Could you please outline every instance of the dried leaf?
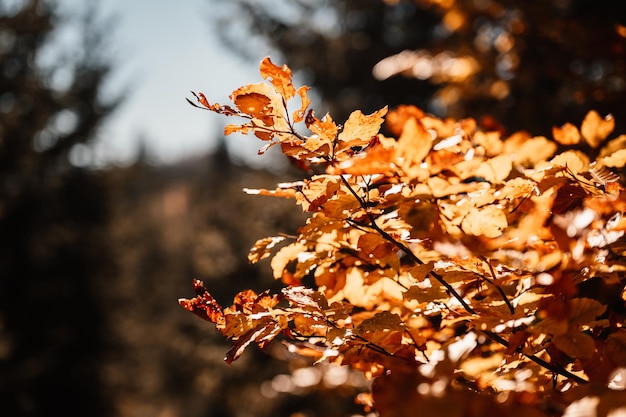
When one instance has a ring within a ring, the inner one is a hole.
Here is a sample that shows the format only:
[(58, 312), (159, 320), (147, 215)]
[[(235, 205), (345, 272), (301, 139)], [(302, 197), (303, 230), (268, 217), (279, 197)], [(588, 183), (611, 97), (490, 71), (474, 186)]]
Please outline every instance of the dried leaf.
[(262, 60), (260, 67), (260, 72), (263, 79), (268, 79), (285, 101), (287, 101), (295, 96), (296, 92), (292, 82), (292, 75), (291, 71), (287, 65), (280, 66), (280, 67), (272, 63), (269, 57), (267, 57)]
[(338, 136), (338, 143), (336, 153), (353, 147), (364, 146), (370, 143), (373, 137), (377, 135), (384, 120), (384, 117), (387, 112), (387, 107), (385, 107), (369, 115), (365, 115), (359, 110), (353, 111), (345, 123), (341, 132)]
[(490, 238), (494, 238), (500, 236), (507, 227), (508, 223), (503, 210), (493, 205), (483, 207), (471, 210), (463, 220), (461, 226), (464, 232), (476, 236), (484, 236)]
[(306, 111), (311, 102), (308, 96), (308, 92), (311, 88), (307, 86), (303, 86), (298, 88), (297, 92), (301, 99), (301, 106), (299, 110), (294, 111), (292, 116), (294, 123), (300, 123), (305, 119)]
[(588, 358), (594, 355), (595, 345), (593, 338), (586, 334), (579, 332), (570, 332), (567, 333), (556, 335), (552, 340), (555, 346), (564, 353), (573, 358)]
[(612, 115), (608, 115), (603, 119), (595, 110), (591, 110), (587, 114), (584, 119), (581, 126), (581, 135), (592, 148), (597, 148), (600, 144), (613, 130), (615, 126), (615, 121)]
[(408, 118), (405, 123), (401, 135), (398, 140), (396, 147), (399, 159), (401, 158), (401, 165), (420, 164), (428, 154), (432, 146), (432, 138), (430, 134), (416, 118)]
[(524, 166), (529, 165), (533, 166), (540, 161), (545, 161), (553, 155), (557, 148), (556, 144), (542, 136), (527, 138), (523, 135), (513, 135), (505, 141), (504, 152), (511, 155), (511, 158), (515, 164), (519, 164)]
[(184, 308), (201, 318), (216, 324), (222, 323), (224, 316), (221, 307), (209, 293), (205, 288), (201, 280), (194, 280), (194, 290), (197, 295), (194, 299), (184, 299), (182, 298), (178, 300), (179, 304)]
[(568, 122), (560, 127), (553, 126), (552, 131), (553, 136), (555, 141), (563, 145), (573, 145), (579, 143), (580, 139), (580, 132), (576, 126)]
[(615, 152), (608, 156), (604, 157), (599, 160), (601, 164), (608, 167), (623, 168), (626, 164), (626, 147), (625, 149), (621, 149)]
[(257, 240), (257, 241), (252, 248), (249, 253), (248, 258), (249, 262), (255, 263), (270, 256), (270, 252), (273, 247), (277, 244), (285, 240), (285, 236), (277, 236), (275, 237), (269, 237)]
[(504, 154), (506, 155), (500, 155), (490, 159), (488, 159), (481, 163), (475, 174), (477, 177), (481, 177), (493, 184), (498, 184), (503, 182), (510, 174), (512, 167), (511, 156)]

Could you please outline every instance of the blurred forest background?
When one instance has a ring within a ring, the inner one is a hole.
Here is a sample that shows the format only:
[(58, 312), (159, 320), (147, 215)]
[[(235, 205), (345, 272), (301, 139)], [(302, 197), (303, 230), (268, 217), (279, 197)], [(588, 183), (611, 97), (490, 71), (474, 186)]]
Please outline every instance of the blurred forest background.
[[(73, 165), (71, 156), (96, 139), (98, 130), (125, 97), (103, 99), (103, 84), (114, 69), (113, 61), (103, 53), (108, 28), (97, 21), (94, 8), (81, 15), (82, 47), (68, 60), (41, 66), (38, 60), (64, 22), (45, 0), (26, 0), (13, 7), (0, 0), (0, 413), (4, 416), (153, 416), (341, 416), (360, 412), (351, 399), (363, 381), (345, 376), (304, 375), (291, 381), (285, 372), (301, 366), (277, 345), (267, 354), (251, 351), (230, 367), (221, 362), (228, 345), (207, 325), (179, 307), (176, 299), (192, 295), (191, 279), (202, 279), (224, 305), (242, 288), (262, 290), (273, 286), (268, 264), (248, 265), (247, 252), (257, 238), (293, 231), (303, 219), (291, 202), (248, 196), (241, 192), (242, 187), (269, 187), (302, 175), (296, 171), (272, 172), (234, 164), (221, 137), (216, 151), (169, 165), (155, 165), (141, 152), (133, 165), (97, 168)], [(617, 1), (556, 0), (544, 3), (515, 0), (272, 0), (209, 0), (223, 42), (243, 57), (264, 47), (275, 63), (287, 63), (319, 98), (318, 115), (329, 110), (335, 120), (343, 120), (353, 110), (373, 111), (385, 105), (414, 104), (439, 116), (476, 117), (485, 127), (527, 131), (550, 137), (552, 127), (569, 121), (578, 125), (589, 109), (616, 116), (616, 133), (626, 132), (626, 8)], [(64, 84), (54, 82), (62, 72)]]

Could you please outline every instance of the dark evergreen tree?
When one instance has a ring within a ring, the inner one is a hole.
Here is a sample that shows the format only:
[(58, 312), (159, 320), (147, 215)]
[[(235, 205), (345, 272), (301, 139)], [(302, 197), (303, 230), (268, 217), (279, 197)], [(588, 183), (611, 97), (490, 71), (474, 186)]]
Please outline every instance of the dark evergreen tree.
[(108, 267), (107, 249), (101, 233), (107, 222), (106, 187), (100, 176), (70, 164), (70, 156), (77, 146), (86, 146), (94, 139), (97, 129), (118, 101), (103, 102), (101, 90), (110, 68), (103, 55), (102, 35), (95, 10), (87, 8), (80, 21), (82, 43), (74, 46), (67, 60), (46, 64), (44, 55), (61, 46), (54, 43), (57, 32), (66, 22), (52, 3), (42, 0), (0, 3), (0, 402), (3, 415), (46, 416), (56, 412), (66, 416), (103, 416), (106, 411), (98, 381), (97, 363), (101, 342), (100, 313), (94, 291), (97, 280)]

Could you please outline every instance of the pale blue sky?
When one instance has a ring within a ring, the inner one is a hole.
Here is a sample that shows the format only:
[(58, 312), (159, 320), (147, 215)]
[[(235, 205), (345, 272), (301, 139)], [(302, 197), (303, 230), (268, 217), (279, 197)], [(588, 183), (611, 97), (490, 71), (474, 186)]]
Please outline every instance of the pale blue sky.
[[(115, 74), (110, 83), (113, 89), (130, 84), (129, 97), (125, 103), (103, 128), (98, 146), (98, 154), (109, 160), (125, 162), (132, 160), (140, 137), (145, 141), (152, 155), (162, 162), (169, 162), (206, 151), (213, 145), (212, 141), (224, 121), (222, 117), (193, 108), (185, 101), (185, 97), (191, 97), (190, 90), (204, 92), (211, 102), (228, 103), (228, 94), (241, 85), (259, 81), (258, 62), (270, 52), (259, 50), (255, 61), (247, 62), (225, 49), (218, 39), (211, 17), (216, 3), (205, 0), (101, 0), (102, 11), (115, 16), (116, 28), (109, 41), (110, 48), (117, 60)], [(58, 0), (64, 8), (81, 4), (82, 0)], [(242, 141), (241, 146), (257, 146), (251, 141)]]

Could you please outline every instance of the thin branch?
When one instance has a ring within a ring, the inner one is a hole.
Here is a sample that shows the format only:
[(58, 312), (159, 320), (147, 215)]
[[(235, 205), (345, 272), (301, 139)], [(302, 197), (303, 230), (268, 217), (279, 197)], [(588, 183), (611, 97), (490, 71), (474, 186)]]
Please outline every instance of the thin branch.
[[(370, 226), (386, 240), (391, 243), (406, 254), (413, 262), (420, 265), (426, 264), (420, 259), (405, 245), (378, 226), (373, 215), (363, 200), (352, 187), (347, 180), (344, 175), (339, 175), (343, 183), (358, 202), (361, 207), (366, 213), (370, 222)], [(457, 291), (439, 274), (431, 270), (429, 274), (439, 282), (454, 298), (458, 300), (465, 310), (471, 314), (475, 314), (475, 312)]]

